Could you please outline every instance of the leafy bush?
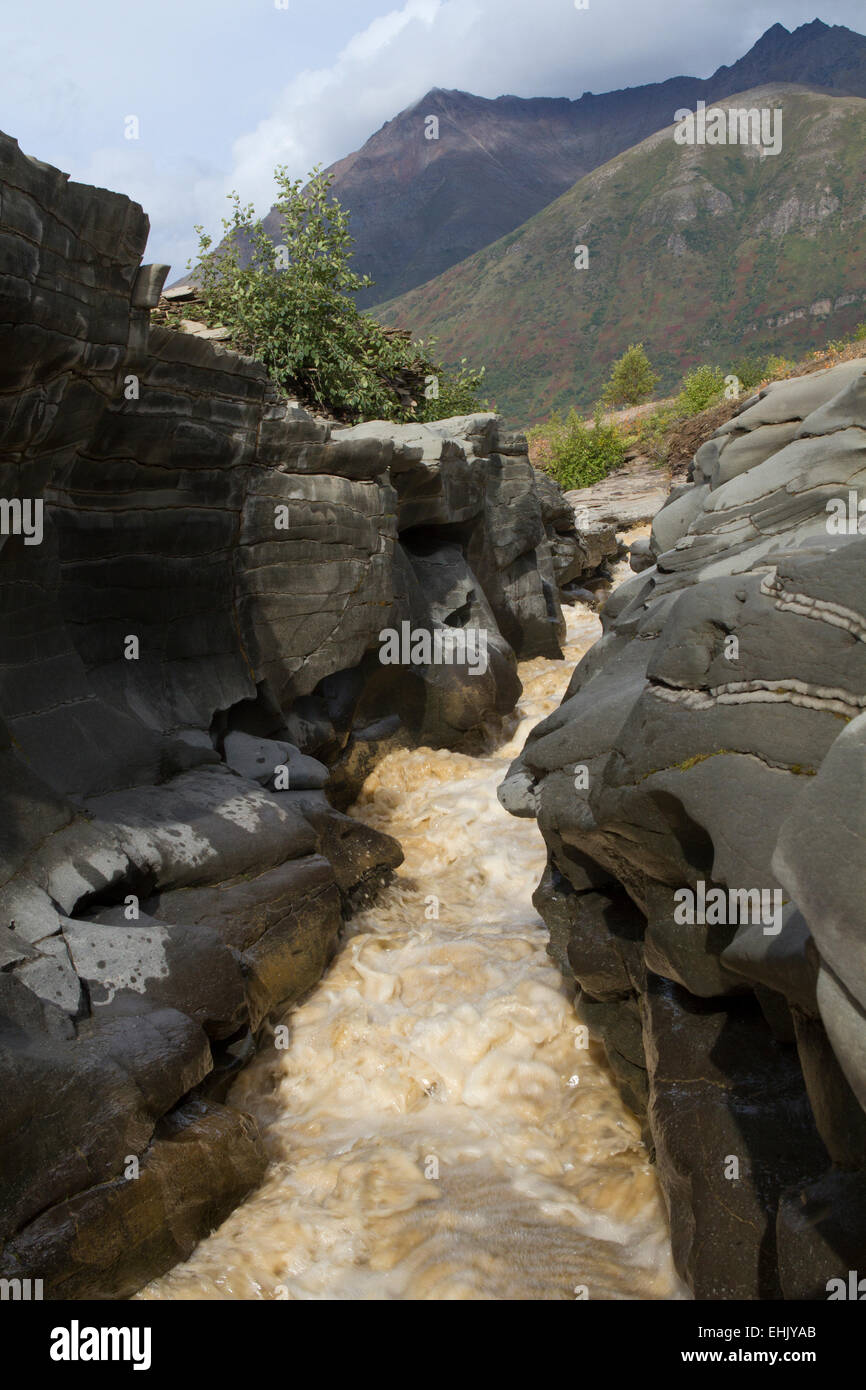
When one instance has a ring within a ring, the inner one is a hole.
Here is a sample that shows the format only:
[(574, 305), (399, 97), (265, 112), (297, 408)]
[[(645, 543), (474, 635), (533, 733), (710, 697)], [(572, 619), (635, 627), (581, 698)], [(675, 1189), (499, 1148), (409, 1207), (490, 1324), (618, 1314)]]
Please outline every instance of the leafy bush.
[(622, 463), (629, 440), (617, 424), (603, 424), (600, 411), (596, 412), (594, 422), (591, 426), (572, 408), (564, 422), (559, 412), (552, 415), (546, 423), (529, 431), (530, 440), (541, 445), (544, 456), (543, 462), (546, 470), (565, 489), (583, 488), (601, 480)]
[(737, 377), (741, 387), (744, 391), (750, 391), (766, 379), (767, 375), (767, 366), (766, 359), (753, 355), (742, 357), (733, 362), (729, 369), (729, 373)]
[(866, 322), (862, 322), (854, 328), (851, 334), (847, 337), (836, 340), (828, 340), (827, 344), (827, 348), (831, 351), (840, 353), (856, 342), (861, 342), (866, 340)]
[(631, 344), (620, 358), (614, 363), (609, 380), (603, 391), (603, 402), (610, 407), (639, 404), (651, 396), (659, 378), (652, 368), (642, 344)]
[[(301, 180), (291, 180), (284, 165), (274, 171), (279, 194), (274, 205), (283, 240), (276, 244), (255, 216), (253, 205), (242, 205), (237, 193), (230, 194), (231, 216), (223, 220), (224, 238), (218, 247), (199, 226), (198, 274), (205, 313), (211, 323), (219, 322), (231, 331), (233, 347), (261, 361), (276, 382), (311, 408), (349, 420), (381, 418), (399, 420), (443, 418), (442, 409), (449, 414), (482, 408), (477, 398), (482, 374), (462, 365), (455, 373), (430, 360), (406, 336), (391, 332), (359, 310), (352, 296), (374, 282), (350, 269), (352, 238), (348, 229), (348, 214), (329, 193), (333, 177), (314, 170), (304, 190)], [(424, 390), (434, 378), (438, 383), (438, 397)]]
[[(427, 373), (425, 385), (424, 399), (415, 418), (423, 422), (430, 422), (487, 410), (487, 404), (480, 396), (486, 368), (474, 369), (469, 367), (465, 356), (457, 369), (447, 369), (440, 364)], [(434, 344), (432, 340), (427, 346), (428, 353)], [(424, 345), (419, 343), (418, 348), (423, 349)]]
[(676, 400), (676, 408), (681, 415), (690, 416), (698, 414), (723, 398), (725, 389), (724, 374), (720, 368), (702, 364), (687, 374), (683, 380), (681, 388)]

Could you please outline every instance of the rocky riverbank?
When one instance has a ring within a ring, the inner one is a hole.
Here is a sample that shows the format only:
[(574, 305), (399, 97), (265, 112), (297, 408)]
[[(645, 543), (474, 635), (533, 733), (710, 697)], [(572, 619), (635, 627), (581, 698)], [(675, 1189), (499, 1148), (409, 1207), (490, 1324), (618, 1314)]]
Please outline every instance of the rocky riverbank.
[[(343, 814), (369, 771), (388, 751), (418, 744), (461, 749), (484, 737), (518, 700), (517, 659), (562, 654), (561, 588), (581, 583), (605, 556), (578, 536), (562, 493), (530, 466), (525, 441), (488, 413), (426, 426), (367, 425), (335, 429), (281, 398), (259, 365), (206, 340), (149, 324), (168, 267), (141, 266), (148, 219), (128, 198), (73, 183), (0, 135), (2, 352), (0, 359), (0, 1016), (0, 1274), (45, 1281), (45, 1297), (123, 1297), (185, 1256), (263, 1176), (265, 1156), (254, 1121), (221, 1103), (232, 1078), (253, 1054), (271, 1019), (316, 983), (337, 948), (344, 919), (375, 892), (403, 857), (396, 840)], [(455, 644), (459, 635), (483, 634), (484, 662), (382, 664), (381, 632), (409, 629)]]
[(676, 1266), (699, 1298), (824, 1298), (866, 1260), (866, 978), (863, 941), (864, 753), (866, 741), (866, 541), (857, 528), (866, 488), (866, 364), (862, 359), (771, 385), (743, 405), (695, 455), (691, 480), (674, 491), (654, 521), (649, 546), (633, 558), (634, 576), (603, 609), (604, 634), (577, 667), (560, 708), (535, 728), (500, 791), (501, 801), (516, 815), (535, 816), (548, 846), (548, 866), (534, 899), (551, 932), (551, 951), (580, 986), (579, 1016), (602, 1036), (625, 1099), (644, 1121), (669, 1209)]

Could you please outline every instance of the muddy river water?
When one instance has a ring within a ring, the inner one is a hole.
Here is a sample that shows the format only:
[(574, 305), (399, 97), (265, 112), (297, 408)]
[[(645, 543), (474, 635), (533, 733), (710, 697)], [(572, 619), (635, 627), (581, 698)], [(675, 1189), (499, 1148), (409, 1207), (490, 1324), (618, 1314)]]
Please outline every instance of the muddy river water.
[(138, 1295), (157, 1299), (420, 1300), (678, 1298), (683, 1292), (673, 1271), (663, 1202), (635, 1120), (620, 1102), (599, 1044), (585, 1045), (573, 1013), (571, 992), (546, 952), (547, 933), (530, 901), (546, 860), (535, 822), (507, 816), (495, 791), (531, 727), (558, 704), (576, 661), (601, 632), (590, 608), (571, 608), (566, 661), (533, 660), (520, 666), (524, 690), (507, 743), (478, 757), (424, 748), (392, 754), (369, 777), (352, 814), (400, 839), (406, 860), (375, 906), (350, 922), (341, 952), (317, 988), (285, 1017), (291, 1043), (285, 1051), (267, 1047), (236, 1083), (229, 1102), (256, 1115), (272, 1162), (261, 1186), (182, 1264)]

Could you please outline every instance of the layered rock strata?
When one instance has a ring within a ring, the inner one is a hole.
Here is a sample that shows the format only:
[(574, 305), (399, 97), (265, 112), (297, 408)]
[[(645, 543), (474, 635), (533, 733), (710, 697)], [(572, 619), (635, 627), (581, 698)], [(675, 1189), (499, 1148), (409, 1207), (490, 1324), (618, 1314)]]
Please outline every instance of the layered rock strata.
[[(343, 920), (401, 862), (400, 846), (342, 813), (377, 757), (402, 742), (454, 747), (484, 734), (518, 699), (517, 658), (561, 653), (560, 586), (580, 578), (586, 558), (561, 497), (530, 467), (525, 442), (488, 413), (426, 426), (332, 428), (284, 400), (259, 365), (211, 342), (149, 325), (168, 267), (140, 266), (149, 223), (129, 199), (74, 183), (0, 136), (0, 1054), (0, 1275), (44, 1280), (46, 1297), (123, 1297), (185, 1255), (260, 1179), (266, 1160), (253, 1121), (223, 1104), (229, 1084), (277, 1015), (317, 981), (337, 947)], [(445, 658), (383, 664), (382, 631), (437, 636)]]
[(859, 360), (766, 387), (698, 449), (689, 483), (674, 490), (654, 521), (649, 550), (603, 610), (603, 636), (576, 667), (561, 708), (534, 730), (502, 789), (502, 801), (517, 814), (536, 816), (550, 855), (535, 901), (550, 928), (552, 952), (580, 984), (579, 1012), (601, 1035), (625, 1097), (645, 1121), (669, 1208), (677, 1265), (699, 1298), (825, 1298), (866, 1264), (866, 855), (866, 539), (858, 525), (866, 503), (866, 362)]

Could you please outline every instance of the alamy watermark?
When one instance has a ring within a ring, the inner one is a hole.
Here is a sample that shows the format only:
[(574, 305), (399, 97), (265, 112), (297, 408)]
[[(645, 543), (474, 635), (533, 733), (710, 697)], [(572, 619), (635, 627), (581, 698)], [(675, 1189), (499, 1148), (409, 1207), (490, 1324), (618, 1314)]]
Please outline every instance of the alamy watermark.
[(0, 1301), (41, 1301), (43, 1297), (43, 1279), (21, 1278), (15, 1277), (13, 1278), (0, 1278)]
[(694, 890), (686, 887), (675, 890), (674, 922), (680, 925), (712, 925), (761, 923), (765, 935), (778, 935), (782, 926), (782, 891), (778, 889), (725, 889), (708, 885), (701, 879)]
[(56, 1326), (51, 1333), (50, 1358), (54, 1361), (122, 1361), (131, 1362), (135, 1371), (148, 1370), (151, 1365), (152, 1328), (148, 1327), (109, 1327), (81, 1326), (77, 1319), (73, 1319), (69, 1326)]
[(860, 1278), (858, 1272), (849, 1270), (847, 1282), (840, 1277), (832, 1278), (826, 1282), (828, 1301), (866, 1301), (866, 1278)]
[(824, 504), (828, 515), (826, 525), (827, 532), (832, 535), (846, 535), (866, 534), (866, 499), (860, 500), (857, 490), (850, 489), (846, 499), (839, 497), (831, 498)]
[(23, 536), (25, 545), (38, 545), (42, 543), (44, 532), (44, 504), (42, 500), (14, 498), (0, 498), (0, 536)]
[(778, 155), (782, 148), (782, 108), (734, 108), (708, 107), (704, 101), (698, 101), (696, 111), (682, 107), (675, 112), (674, 141), (680, 145), (750, 145), (760, 148), (763, 155)]
[(408, 621), (402, 621), (399, 631), (393, 628), (382, 629), (379, 634), (380, 647), (379, 656), (381, 664), (425, 667), (447, 665), (467, 666), (470, 675), (483, 675), (488, 668), (487, 629), (474, 627), (464, 628), (440, 627), (432, 629), (421, 628), (413, 629)]

